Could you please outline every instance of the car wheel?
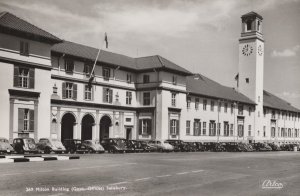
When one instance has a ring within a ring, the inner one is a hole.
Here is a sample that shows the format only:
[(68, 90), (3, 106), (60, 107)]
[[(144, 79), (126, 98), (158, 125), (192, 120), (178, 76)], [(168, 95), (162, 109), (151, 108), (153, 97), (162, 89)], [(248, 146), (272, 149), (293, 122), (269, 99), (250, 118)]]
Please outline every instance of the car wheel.
[(51, 153), (51, 149), (49, 148), (45, 148), (44, 153), (46, 154), (50, 154)]

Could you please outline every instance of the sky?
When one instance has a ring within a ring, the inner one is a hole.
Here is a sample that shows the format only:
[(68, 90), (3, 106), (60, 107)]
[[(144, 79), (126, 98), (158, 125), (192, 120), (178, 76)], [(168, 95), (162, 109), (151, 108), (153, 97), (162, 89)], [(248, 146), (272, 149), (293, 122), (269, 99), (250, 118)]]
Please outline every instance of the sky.
[(109, 44), (109, 51), (135, 57), (155, 55), (160, 55), (168, 59), (194, 73), (200, 73), (226, 86), (235, 87), (236, 85), (234, 78), (238, 71), (238, 41), (241, 31), (241, 15), (254, 11), (263, 16), (263, 36), (265, 40), (264, 89), (282, 98), (300, 109), (300, 27), (299, 23), (300, 13), (300, 0), (85, 0), (49, 0), (45, 1), (37, 0), (0, 0), (0, 11), (8, 11), (53, 34), (63, 39), (98, 48), (103, 48), (104, 33), (107, 32)]

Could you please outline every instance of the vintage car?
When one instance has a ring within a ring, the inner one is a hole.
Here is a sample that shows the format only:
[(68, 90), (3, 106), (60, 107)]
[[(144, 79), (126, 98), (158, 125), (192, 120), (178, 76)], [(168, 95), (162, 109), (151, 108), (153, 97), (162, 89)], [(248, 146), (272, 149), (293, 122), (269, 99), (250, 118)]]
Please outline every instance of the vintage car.
[(66, 150), (66, 149), (62, 143), (59, 140), (51, 138), (40, 138), (39, 142), (36, 144), (38, 149), (46, 154), (50, 154), (51, 152), (58, 153), (60, 154), (65, 152)]
[(129, 150), (126, 147), (126, 140), (122, 138), (106, 138), (101, 141), (101, 144), (108, 153), (123, 153)]
[(272, 151), (280, 151), (281, 150), (280, 146), (274, 143), (268, 143), (268, 144), (272, 149)]
[(227, 151), (226, 150), (226, 149), (224, 145), (222, 144), (224, 143), (210, 142), (205, 142), (204, 145), (206, 151), (221, 152)]
[(169, 142), (168, 143), (174, 147), (174, 151), (177, 152), (185, 152), (189, 151), (189, 147), (186, 143), (181, 140), (174, 140), (170, 139), (165, 141)]
[(186, 142), (188, 151), (190, 152), (194, 152), (198, 151), (198, 147), (196, 142)]
[(136, 140), (127, 140), (126, 145), (128, 153), (129, 152), (143, 152), (144, 150), (141, 143)]
[(0, 137), (0, 153), (10, 153), (14, 152), (14, 150), (12, 146), (11, 146), (9, 142), (6, 138)]
[(39, 151), (36, 146), (35, 142), (33, 138), (15, 138), (13, 141), (13, 147), (16, 152), (20, 154), (23, 154), (27, 152), (30, 153), (38, 153)]
[(162, 152), (169, 152), (174, 151), (174, 147), (166, 141), (155, 140), (151, 140), (147, 143), (151, 146), (155, 148), (156, 148), (157, 151)]
[(65, 146), (67, 154), (68, 153), (87, 153), (88, 151), (88, 150), (83, 144), (82, 146), (82, 141), (78, 139), (66, 139), (63, 141), (63, 145)]
[(265, 143), (253, 143), (252, 145), (254, 150), (257, 151), (272, 151), (272, 148), (270, 146)]
[(105, 151), (105, 150), (101, 144), (100, 144), (99, 140), (85, 140), (82, 142), (82, 146), (83, 145), (87, 148), (89, 153), (104, 153)]
[(137, 141), (143, 150), (143, 152), (153, 152), (157, 151), (157, 148), (152, 146), (148, 144), (148, 141)]

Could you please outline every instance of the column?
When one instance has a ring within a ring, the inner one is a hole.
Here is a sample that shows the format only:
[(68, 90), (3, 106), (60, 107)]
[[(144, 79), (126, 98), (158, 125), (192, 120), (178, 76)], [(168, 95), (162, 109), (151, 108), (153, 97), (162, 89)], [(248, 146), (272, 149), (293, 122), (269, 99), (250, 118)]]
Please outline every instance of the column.
[(98, 140), (100, 139), (99, 134), (100, 126), (99, 111), (100, 110), (96, 110), (96, 115), (95, 130), (95, 139)]
[(61, 111), (60, 113), (61, 107), (57, 107), (57, 136), (58, 138), (56, 139), (61, 140)]
[(10, 104), (9, 119), (9, 141), (12, 142), (13, 138), (13, 122), (14, 118), (13, 120), (14, 116), (14, 101), (16, 100), (11, 98), (10, 100)]
[(37, 141), (38, 139), (38, 100), (35, 100), (34, 103), (34, 140)]
[(77, 110), (77, 122), (78, 120), (77, 125), (77, 138), (75, 139), (81, 139), (81, 127), (82, 123), (81, 118), (81, 110), (79, 107)]

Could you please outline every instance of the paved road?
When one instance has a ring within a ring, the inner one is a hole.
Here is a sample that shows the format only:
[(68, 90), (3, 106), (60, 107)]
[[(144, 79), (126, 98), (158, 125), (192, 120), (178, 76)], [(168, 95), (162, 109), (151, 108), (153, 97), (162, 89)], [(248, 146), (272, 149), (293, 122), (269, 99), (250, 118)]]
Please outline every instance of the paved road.
[[(300, 152), (284, 152), (226, 153), (196, 152), (194, 153), (164, 153), (118, 154), (82, 155), (80, 160), (17, 163), (6, 163), (0, 165), (0, 195), (50, 195), (54, 196), (65, 195), (185, 195), (220, 195), (224, 196), (241, 195), (300, 195)], [(276, 180), (276, 183), (282, 183), (283, 188), (262, 189), (262, 185), (265, 180)]]

